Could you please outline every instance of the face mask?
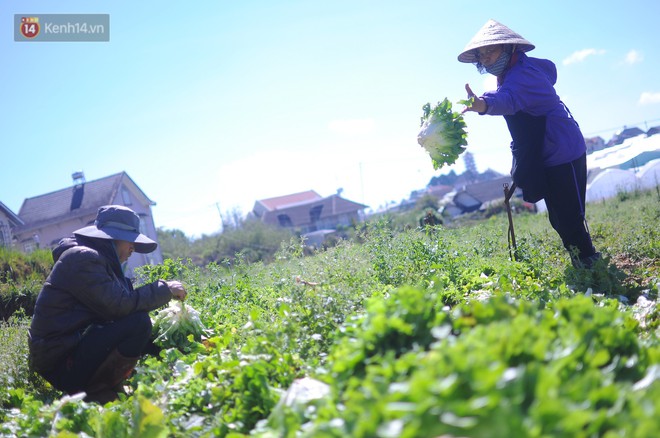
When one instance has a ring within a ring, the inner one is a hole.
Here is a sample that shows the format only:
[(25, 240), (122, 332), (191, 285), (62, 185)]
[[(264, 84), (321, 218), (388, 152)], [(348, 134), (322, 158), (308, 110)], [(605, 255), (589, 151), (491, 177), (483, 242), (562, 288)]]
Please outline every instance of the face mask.
[(510, 53), (502, 52), (498, 59), (490, 66), (484, 68), (489, 73), (498, 76), (504, 71), (508, 64), (511, 57)]

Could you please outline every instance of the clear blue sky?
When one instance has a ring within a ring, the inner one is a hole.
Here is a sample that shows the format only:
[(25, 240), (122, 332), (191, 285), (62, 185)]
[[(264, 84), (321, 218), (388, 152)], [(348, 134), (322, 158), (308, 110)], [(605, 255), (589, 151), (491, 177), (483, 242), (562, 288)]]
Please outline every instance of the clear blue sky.
[[(433, 170), (431, 161), (416, 141), (423, 104), (448, 98), (455, 103), (464, 97), (464, 84), (469, 82), (477, 94), (493, 86), (492, 77), (480, 75), (473, 66), (455, 60), (465, 45), (490, 17), (504, 23), (538, 47), (529, 54), (556, 62), (560, 79), (556, 88), (588, 136), (599, 135), (606, 139), (625, 125), (646, 128), (660, 124), (660, 34), (658, 1), (492, 1), (484, 2), (407, 0), (259, 1), (25, 1), (3, 1), (0, 5), (0, 52), (2, 56), (0, 99), (0, 200), (17, 214), (24, 199), (71, 186), (71, 173), (82, 170), (89, 181), (125, 170), (157, 205), (153, 209), (156, 226), (181, 229), (191, 237), (220, 230), (220, 214), (237, 208), (246, 214), (257, 200), (311, 189), (326, 197), (342, 187), (344, 197), (377, 208), (425, 186), (432, 177), (451, 169)], [(110, 42), (13, 42), (13, 15), (26, 13), (105, 13), (110, 15)], [(503, 118), (468, 114), (469, 146), (480, 172), (488, 168), (507, 173), (510, 165), (509, 136)], [(464, 170), (460, 159), (454, 170)]]

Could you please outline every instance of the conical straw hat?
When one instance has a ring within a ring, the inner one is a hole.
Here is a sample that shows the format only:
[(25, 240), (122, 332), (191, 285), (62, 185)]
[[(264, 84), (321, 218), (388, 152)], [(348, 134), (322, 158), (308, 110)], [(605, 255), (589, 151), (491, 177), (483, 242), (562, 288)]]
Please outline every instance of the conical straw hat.
[(473, 63), (477, 62), (474, 49), (486, 46), (500, 44), (514, 44), (518, 50), (525, 52), (533, 50), (535, 46), (518, 34), (502, 24), (496, 21), (491, 19), (483, 26), (466, 46), (463, 51), (458, 57), (458, 61), (466, 63)]

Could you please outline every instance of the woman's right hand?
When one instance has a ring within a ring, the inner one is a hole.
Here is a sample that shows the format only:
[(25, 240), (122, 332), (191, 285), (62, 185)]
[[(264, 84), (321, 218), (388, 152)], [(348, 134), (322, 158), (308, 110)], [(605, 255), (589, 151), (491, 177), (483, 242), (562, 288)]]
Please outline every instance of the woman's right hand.
[(173, 298), (182, 301), (187, 297), (187, 293), (184, 287), (181, 282), (173, 280), (165, 282), (173, 296)]
[(487, 108), (486, 102), (483, 98), (477, 97), (475, 93), (471, 89), (470, 85), (466, 83), (465, 88), (467, 93), (468, 99), (472, 98), (473, 102), (471, 106), (468, 106), (462, 110), (462, 114), (469, 111), (477, 112), (482, 114), (486, 112)]

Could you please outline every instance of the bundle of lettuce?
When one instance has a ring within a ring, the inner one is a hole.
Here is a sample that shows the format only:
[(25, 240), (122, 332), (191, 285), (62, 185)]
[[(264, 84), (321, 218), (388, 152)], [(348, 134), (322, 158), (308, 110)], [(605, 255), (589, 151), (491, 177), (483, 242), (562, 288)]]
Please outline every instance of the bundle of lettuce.
[(199, 312), (187, 305), (182, 301), (173, 301), (170, 302), (169, 306), (157, 312), (152, 321), (153, 326), (153, 330), (156, 336), (154, 343), (163, 348), (184, 347), (190, 343), (188, 336), (191, 335), (194, 340), (199, 342), (207, 330), (201, 321), (199, 316)]
[(433, 163), (434, 169), (438, 169), (447, 164), (451, 165), (457, 160), (460, 154), (464, 151), (467, 144), (467, 133), (465, 129), (466, 125), (464, 120), (462, 114), (452, 111), (452, 103), (446, 98), (432, 109), (429, 103), (423, 106), (424, 115), (421, 119), (421, 129), (418, 135), (418, 142), (429, 154)]

